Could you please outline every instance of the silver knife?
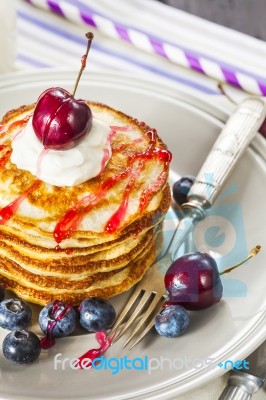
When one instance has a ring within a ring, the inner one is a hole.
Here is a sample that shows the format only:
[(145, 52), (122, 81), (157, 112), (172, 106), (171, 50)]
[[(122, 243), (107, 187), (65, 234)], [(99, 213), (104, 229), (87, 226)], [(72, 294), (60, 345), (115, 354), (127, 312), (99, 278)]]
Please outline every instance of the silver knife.
[(205, 218), (206, 210), (212, 206), (224, 185), (225, 182), (244, 151), (254, 137), (265, 118), (266, 114), (266, 106), (262, 99), (250, 97), (246, 99), (238, 106), (230, 117), (211, 150), (198, 174), (196, 179), (190, 190), (188, 197), (188, 202), (182, 205), (182, 209), (184, 214), (165, 252), (165, 256), (161, 258), (161, 273), (169, 266), (169, 261), (175, 260), (178, 250), (187, 237), (193, 230), (196, 222)]
[[(252, 395), (260, 389), (265, 381), (266, 377), (266, 340), (259, 348), (248, 357), (246, 358), (245, 363), (246, 369), (236, 370), (234, 369), (230, 374), (227, 385), (223, 392), (219, 398), (219, 400), (247, 400), (251, 399)], [(266, 399), (266, 392), (265, 397)]]

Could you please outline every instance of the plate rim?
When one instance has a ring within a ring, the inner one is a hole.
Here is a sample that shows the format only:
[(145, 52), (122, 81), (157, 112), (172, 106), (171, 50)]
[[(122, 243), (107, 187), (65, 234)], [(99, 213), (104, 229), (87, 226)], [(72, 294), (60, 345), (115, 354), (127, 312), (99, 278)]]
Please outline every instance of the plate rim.
[[(156, 88), (152, 87), (155, 83), (154, 79), (136, 77), (132, 73), (100, 71), (96, 72), (90, 71), (89, 76), (85, 75), (83, 79), (87, 81), (88, 79), (93, 83), (98, 80), (112, 82), (127, 83), (134, 87), (138, 86), (182, 101), (194, 107), (203, 111), (223, 123), (225, 122), (230, 113), (227, 108), (221, 105), (216, 105), (209, 99), (215, 95), (202, 95), (187, 88), (181, 88), (177, 90), (164, 83), (160, 83), (156, 82)], [(192, 381), (185, 376), (183, 385), (178, 382), (178, 389), (176, 387), (177, 381), (160, 388), (150, 388), (147, 393), (142, 391), (141, 393), (135, 392), (129, 399), (150, 399), (151, 393), (154, 400), (169, 399), (173, 397), (192, 390), (213, 380), (219, 376), (223, 375), (226, 371), (218, 367), (207, 370), (196, 375)], [(6, 74), (0, 78), (0, 91), (17, 84), (43, 82), (59, 73), (59, 80), (70, 79), (70, 75), (77, 73), (74, 69), (52, 68), (42, 71), (40, 80), (40, 71), (18, 72)], [(266, 313), (264, 312), (252, 331), (252, 341), (250, 341), (250, 332), (243, 337), (241, 337), (241, 341), (235, 343), (233, 356), (237, 358), (245, 357), (261, 344), (266, 338), (266, 332), (262, 329), (258, 332), (258, 325), (263, 327), (266, 323)], [(266, 161), (266, 140), (258, 133), (249, 147)], [(2, 397), (0, 391), (0, 399), (14, 399), (14, 395)], [(232, 357), (232, 347), (224, 356), (228, 354)], [(116, 396), (111, 398), (117, 400), (125, 397)], [(21, 396), (19, 400), (25, 400), (30, 397)], [(83, 400), (88, 397), (79, 397), (77, 399)], [(47, 399), (47, 397), (39, 397), (39, 399)]]
[[(183, 101), (192, 106), (205, 112), (211, 116), (224, 123), (236, 106), (229, 102), (227, 105), (210, 103), (210, 98), (216, 97), (227, 98), (223, 95), (213, 95), (203, 94), (197, 91), (182, 85), (178, 90), (173, 88), (168, 82), (159, 83), (152, 77), (146, 76), (142, 77), (140, 76), (136, 77), (134, 73), (122, 71), (117, 72), (112, 70), (98, 71), (93, 69), (89, 71), (84, 71), (81, 83), (85, 81), (94, 82), (107, 80), (115, 83), (123, 81), (132, 86), (138, 86), (145, 89), (157, 91), (159, 93)], [(58, 75), (59, 80), (70, 79), (70, 75), (76, 76), (76, 70), (73, 68), (52, 67), (43, 70), (40, 78), (40, 70), (22, 71), (17, 71), (0, 75), (0, 90), (19, 84), (45, 81), (50, 77)], [(254, 138), (249, 146), (266, 160), (266, 141), (259, 132)], [(155, 88), (150, 86), (156, 85)], [(135, 85), (132, 85), (133, 81)]]

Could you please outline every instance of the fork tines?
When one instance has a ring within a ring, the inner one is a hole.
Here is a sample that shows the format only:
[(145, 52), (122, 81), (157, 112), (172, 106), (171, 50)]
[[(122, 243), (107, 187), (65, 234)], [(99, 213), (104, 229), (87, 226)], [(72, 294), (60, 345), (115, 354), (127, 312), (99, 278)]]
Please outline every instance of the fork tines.
[(115, 337), (113, 341), (114, 342), (121, 338), (130, 327), (134, 328), (132, 332), (122, 347), (126, 347), (135, 337), (136, 340), (131, 344), (130, 349), (132, 349), (136, 344), (140, 342), (145, 335), (150, 331), (154, 324), (155, 317), (165, 300), (165, 294), (159, 293), (155, 291), (146, 290), (142, 288), (142, 282), (140, 282), (135, 289), (111, 330), (108, 335), (109, 336), (115, 333)]

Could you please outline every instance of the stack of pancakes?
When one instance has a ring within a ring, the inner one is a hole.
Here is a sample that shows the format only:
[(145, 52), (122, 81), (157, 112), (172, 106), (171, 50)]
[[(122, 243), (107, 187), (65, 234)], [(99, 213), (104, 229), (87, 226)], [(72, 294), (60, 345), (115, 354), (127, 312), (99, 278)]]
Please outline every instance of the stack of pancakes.
[[(42, 305), (56, 299), (64, 300), (76, 305), (83, 299), (92, 296), (108, 298), (123, 292), (139, 281), (155, 259), (160, 247), (162, 236), (162, 222), (170, 203), (170, 191), (167, 181), (170, 158), (157, 156), (134, 158), (136, 154), (146, 154), (153, 139), (154, 154), (159, 154), (161, 150), (167, 153), (166, 147), (158, 136), (146, 125), (116, 110), (98, 103), (89, 103), (94, 116), (108, 124), (115, 133), (112, 137), (112, 156), (101, 175), (75, 186), (58, 187), (43, 182), (27, 171), (18, 169), (10, 160), (11, 144), (17, 134), (22, 134), (28, 119), (33, 113), (34, 105), (21, 107), (6, 114), (0, 126), (0, 281), (4, 283), (21, 298)], [(60, 221), (67, 225), (67, 217), (75, 210), (79, 217), (68, 233), (59, 240), (54, 233)], [(110, 178), (122, 176), (114, 185), (106, 190), (92, 208), (89, 203), (91, 196), (99, 191), (99, 187)], [(125, 214), (114, 230), (107, 230), (108, 221), (116, 212), (123, 201), (127, 203)], [(133, 186), (128, 182), (134, 178)], [(123, 173), (130, 168), (130, 174)]]

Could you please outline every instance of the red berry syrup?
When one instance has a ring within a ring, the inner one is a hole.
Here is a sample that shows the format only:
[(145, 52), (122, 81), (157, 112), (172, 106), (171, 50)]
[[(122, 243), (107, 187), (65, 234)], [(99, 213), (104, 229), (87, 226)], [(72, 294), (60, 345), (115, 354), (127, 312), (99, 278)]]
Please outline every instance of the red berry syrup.
[(2, 225), (6, 223), (14, 214), (21, 203), (27, 196), (39, 186), (41, 182), (37, 180), (21, 195), (11, 203), (0, 210), (0, 225)]
[(4, 150), (3, 151), (3, 155), (0, 159), (0, 168), (4, 166), (9, 159), (12, 152), (12, 150), (6, 145), (0, 145), (0, 151)]
[(44, 349), (48, 349), (52, 347), (55, 343), (55, 340), (52, 334), (55, 327), (58, 321), (62, 320), (72, 307), (70, 304), (65, 304), (63, 310), (57, 315), (56, 315), (58, 311), (62, 305), (62, 302), (58, 300), (55, 300), (52, 309), (49, 315), (49, 317), (53, 319), (48, 322), (46, 335), (45, 337), (41, 339), (41, 348)]
[[(155, 181), (145, 190), (141, 193), (140, 204), (140, 211), (144, 210), (153, 195), (165, 179), (168, 172), (168, 167), (171, 160), (171, 153), (167, 150), (156, 147), (157, 134), (155, 130), (150, 130), (146, 132), (146, 138), (148, 142), (147, 148), (142, 152), (130, 155), (126, 169), (122, 172), (106, 180), (99, 183), (98, 189), (94, 194), (86, 196), (77, 203), (73, 208), (69, 209), (59, 222), (56, 225), (54, 231), (54, 238), (58, 244), (63, 240), (70, 237), (71, 233), (78, 229), (79, 224), (83, 218), (105, 195), (110, 188), (124, 179), (130, 177), (125, 189), (120, 206), (118, 208), (107, 222), (105, 228), (105, 232), (112, 233), (118, 229), (125, 217), (128, 208), (129, 196), (134, 187), (138, 177), (145, 166), (145, 161), (150, 159), (157, 158), (163, 163), (163, 169)], [(127, 131), (129, 127), (121, 127), (111, 126), (111, 131), (115, 133), (117, 131)], [(137, 162), (136, 166), (133, 165)]]
[(107, 336), (105, 332), (95, 332), (95, 337), (99, 344), (100, 344), (100, 348), (96, 349), (91, 349), (78, 358), (78, 361), (76, 365), (83, 369), (84, 367), (88, 368), (93, 365), (92, 364), (93, 360), (102, 356), (111, 345), (115, 335), (114, 333), (112, 336), (108, 337)]

